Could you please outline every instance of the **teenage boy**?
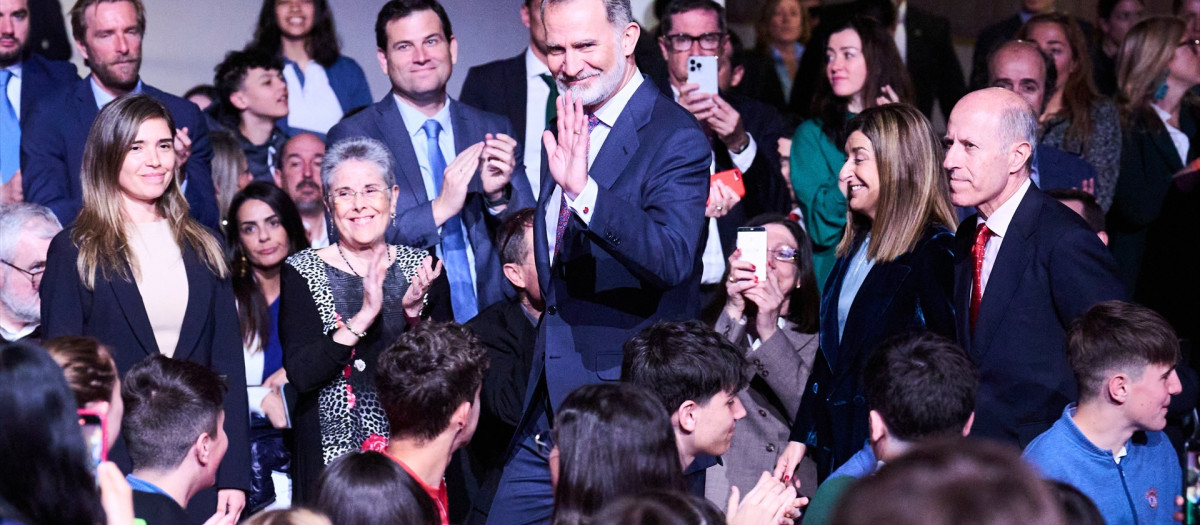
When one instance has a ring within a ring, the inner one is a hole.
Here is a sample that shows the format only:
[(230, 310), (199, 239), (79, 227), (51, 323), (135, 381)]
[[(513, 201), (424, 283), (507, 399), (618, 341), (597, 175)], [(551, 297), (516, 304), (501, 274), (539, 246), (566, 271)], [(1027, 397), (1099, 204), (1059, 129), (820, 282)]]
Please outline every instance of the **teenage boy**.
[[(223, 400), (225, 387), (218, 376), (208, 368), (188, 361), (176, 360), (155, 353), (132, 367), (122, 380), (121, 389), (125, 410), (122, 422), (122, 431), (130, 456), (133, 472), (126, 477), (132, 488), (135, 516), (149, 525), (190, 523), (185, 510), (190, 499), (198, 492), (214, 485), (217, 470), (229, 445), (224, 428)], [(239, 513), (217, 513), (206, 524), (231, 524), (237, 521)]]
[(251, 50), (230, 52), (217, 67), (214, 81), (220, 102), (214, 108), (215, 116), (219, 123), (234, 132), (246, 157), (249, 169), (257, 181), (273, 182), (274, 172), (279, 165), (284, 145), (289, 137), (285, 131), (288, 112), (288, 90), (282, 73), (283, 65), (282, 58)]
[(1176, 508), (1173, 502), (1181, 489), (1181, 469), (1176, 454), (1164, 431), (1170, 397), (1182, 391), (1175, 367), (1180, 355), (1179, 341), (1169, 324), (1154, 311), (1130, 303), (1110, 301), (1097, 304), (1073, 323), (1067, 335), (1066, 354), (1078, 384), (1078, 403), (1068, 405), (1057, 423), (1030, 443), (1023, 456), (1047, 477), (1071, 484), (1090, 497), (1108, 523), (1171, 523)]
[(458, 324), (422, 323), (402, 336), (379, 356), (375, 380), (379, 399), (390, 425), (390, 436), (384, 452), (391, 457), (413, 477), (435, 502), (443, 525), (449, 525), (448, 498), (444, 475), (454, 452), (468, 443), (476, 430), (480, 413), (480, 389), (484, 373), (488, 365), (487, 354), (469, 330)]

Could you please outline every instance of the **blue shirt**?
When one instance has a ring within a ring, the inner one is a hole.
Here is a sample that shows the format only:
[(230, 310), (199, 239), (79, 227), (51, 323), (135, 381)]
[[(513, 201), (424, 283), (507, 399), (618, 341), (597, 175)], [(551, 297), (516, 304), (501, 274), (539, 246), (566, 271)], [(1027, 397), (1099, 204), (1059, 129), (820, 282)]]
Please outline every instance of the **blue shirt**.
[[(103, 107), (117, 98), (102, 89), (97, 83), (93, 75), (89, 77), (91, 87), (98, 109), (103, 109)], [(143, 84), (140, 78), (131, 93), (136, 94), (141, 94), (143, 90)]]
[(842, 281), (838, 299), (838, 340), (840, 345), (848, 315), (858, 291), (876, 262), (869, 258), (867, 253), (870, 240), (870, 233), (868, 233), (852, 256), (848, 264), (848, 269)]

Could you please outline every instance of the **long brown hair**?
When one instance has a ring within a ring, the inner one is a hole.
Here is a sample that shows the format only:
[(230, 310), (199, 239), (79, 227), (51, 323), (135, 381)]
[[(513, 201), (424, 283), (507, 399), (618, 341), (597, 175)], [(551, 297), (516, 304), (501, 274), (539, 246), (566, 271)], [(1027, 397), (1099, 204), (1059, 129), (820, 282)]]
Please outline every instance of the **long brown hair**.
[[(127, 219), (123, 210), (119, 176), (127, 154), (143, 122), (154, 119), (165, 120), (174, 137), (175, 125), (170, 113), (159, 101), (144, 95), (128, 95), (119, 98), (104, 107), (94, 121), (84, 148), (81, 171), (83, 206), (75, 222), (71, 238), (79, 250), (77, 269), (81, 280), (89, 290), (94, 287), (97, 269), (104, 280), (116, 276), (129, 281), (137, 272), (137, 263), (130, 249), (125, 229)], [(176, 242), (182, 250), (192, 249), (213, 273), (224, 279), (228, 273), (221, 248), (214, 235), (188, 215), (189, 207), (183, 194), (177, 165), (172, 180), (155, 204), (156, 210), (168, 223)]]
[(1067, 76), (1062, 92), (1062, 108), (1056, 116), (1061, 117), (1070, 122), (1063, 141), (1082, 145), (1081, 151), (1086, 153), (1090, 145), (1090, 135), (1092, 130), (1091, 105), (1099, 96), (1094, 85), (1091, 61), (1085, 36), (1073, 16), (1059, 12), (1053, 12), (1034, 15), (1024, 24), (1014, 38), (1021, 40), (1028, 40), (1032, 27), (1038, 24), (1050, 23), (1058, 25), (1066, 36), (1076, 66), (1073, 72), (1058, 71), (1059, 77)]
[(874, 221), (853, 211), (848, 211), (845, 230), (837, 249), (838, 257), (848, 256), (861, 235), (872, 233), (867, 249), (868, 258), (877, 262), (889, 262), (914, 249), (927, 227), (940, 224), (952, 230), (956, 227), (955, 215), (949, 197), (949, 182), (942, 169), (943, 149), (927, 119), (913, 106), (900, 103), (867, 108), (847, 124), (847, 135), (859, 130), (866, 136), (874, 148), (879, 180), (879, 197)]
[(1164, 79), (1164, 74), (1169, 68), (1179, 41), (1187, 30), (1183, 21), (1173, 16), (1155, 16), (1146, 18), (1134, 25), (1127, 34), (1117, 55), (1118, 103), (1124, 125), (1128, 127), (1136, 123), (1151, 132), (1161, 131), (1163, 125), (1150, 108), (1155, 93)]

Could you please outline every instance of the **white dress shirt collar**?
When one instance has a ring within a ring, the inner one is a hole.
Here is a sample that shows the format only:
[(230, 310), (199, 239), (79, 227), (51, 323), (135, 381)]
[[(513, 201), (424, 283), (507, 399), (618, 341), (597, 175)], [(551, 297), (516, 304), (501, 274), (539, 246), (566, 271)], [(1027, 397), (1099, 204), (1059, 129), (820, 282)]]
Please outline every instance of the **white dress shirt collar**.
[(1017, 209), (1031, 185), (1031, 182), (1027, 177), (1017, 191), (985, 220), (980, 215), (977, 219), (977, 225), (986, 223), (989, 230), (997, 237), (1004, 238)]
[(625, 85), (608, 101), (594, 112), (599, 121), (607, 127), (612, 128), (631, 98), (644, 81), (643, 77), (639, 70), (635, 66), (633, 75)]
[(427, 116), (419, 110), (405, 101), (393, 92), (393, 97), (396, 103), (407, 131), (412, 138), (418, 135), (424, 136), (423, 124), (430, 119), (436, 120), (441, 126), (443, 131), (451, 130), (450, 105), (450, 100), (447, 95), (443, 107), (432, 117)]
[(531, 48), (527, 48), (524, 54), (526, 74), (530, 80), (536, 79), (543, 74), (550, 74), (548, 66), (539, 59), (534, 54)]

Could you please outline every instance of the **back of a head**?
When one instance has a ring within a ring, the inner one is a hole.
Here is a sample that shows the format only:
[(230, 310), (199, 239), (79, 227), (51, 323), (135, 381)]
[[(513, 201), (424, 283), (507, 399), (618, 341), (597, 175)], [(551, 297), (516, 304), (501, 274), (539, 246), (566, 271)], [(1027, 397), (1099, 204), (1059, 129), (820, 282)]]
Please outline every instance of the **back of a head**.
[(590, 525), (719, 525), (725, 523), (726, 519), (722, 512), (711, 501), (678, 491), (656, 490), (645, 493), (623, 497), (613, 501), (607, 505), (591, 519)]
[(1081, 404), (1103, 394), (1105, 382), (1110, 374), (1121, 371), (1139, 378), (1148, 364), (1173, 366), (1179, 361), (1180, 345), (1175, 332), (1167, 321), (1151, 309), (1131, 303), (1113, 300), (1098, 303), (1073, 322), (1067, 334), (1066, 347), (1067, 357), (1076, 378)]
[(536, 208), (525, 208), (515, 212), (504, 221), (500, 228), (496, 238), (501, 264), (523, 264), (528, 254), (527, 240), (533, 233), (533, 228)]
[(1163, 72), (1168, 70), (1177, 50), (1179, 41), (1186, 33), (1186, 24), (1175, 16), (1149, 16), (1135, 24), (1126, 35), (1116, 56), (1117, 67), (1116, 71), (1119, 89), (1118, 100), (1126, 118), (1141, 110), (1148, 110), (1154, 95), (1163, 81)]
[(44, 345), (50, 356), (59, 364), (80, 408), (92, 402), (101, 401), (109, 401), (112, 397), (118, 374), (115, 363), (108, 348), (92, 337), (61, 336), (45, 342)]
[(745, 371), (748, 365), (743, 353), (724, 337), (697, 320), (659, 322), (641, 331), (625, 343), (621, 376), (622, 380), (636, 384), (654, 393), (671, 414), (687, 401), (703, 404), (720, 392), (736, 393), (745, 388), (749, 381)]
[(960, 435), (974, 410), (978, 383), (977, 373), (967, 354), (953, 342), (939, 335), (926, 332), (922, 333), (897, 336), (884, 342), (869, 358), (863, 372), (863, 382), (869, 407), (881, 415), (891, 434), (904, 441), (911, 442), (935, 437)]
[(609, 502), (621, 496), (639, 494), (651, 489), (684, 490), (683, 478), (673, 430), (667, 412), (659, 400), (647, 390), (634, 384), (622, 382), (582, 386), (568, 395), (561, 405), (555, 419), (555, 436), (559, 454), (559, 480), (555, 489), (555, 506), (553, 522), (557, 525), (573, 525), (583, 522)]
[(348, 453), (332, 461), (325, 469), (317, 481), (315, 507), (337, 525), (366, 525), (385, 524), (412, 525), (435, 525), (440, 523), (440, 516), (433, 500), (413, 477), (408, 474), (396, 461), (381, 453), (370, 451)]
[(998, 443), (958, 438), (925, 443), (884, 466), (874, 475), (857, 482), (846, 491), (832, 520), (834, 525), (872, 525), (880, 523), (895, 525), (1059, 525), (1063, 523), (1058, 505), (1049, 487), (1020, 457), (1018, 450)]
[(49, 239), (55, 236), (62, 228), (58, 220), (50, 209), (43, 206), (31, 203), (8, 203), (0, 206), (0, 259), (10, 261), (15, 258), (19, 240), (26, 234), (38, 239)]
[(422, 323), (403, 335), (379, 356), (375, 381), (380, 402), (389, 420), (392, 438), (412, 438), (422, 442), (434, 439), (448, 427), (454, 413), (462, 404), (475, 402), (488, 362), (487, 354), (471, 331), (456, 323)]
[(125, 409), (122, 430), (134, 469), (173, 470), (181, 464), (200, 435), (217, 436), (225, 388), (218, 375), (208, 368), (193, 362), (168, 358), (160, 354), (154, 354), (132, 367), (125, 376), (121, 388)]
[(1082, 209), (1081, 215), (1095, 233), (1106, 232), (1106, 221), (1104, 212), (1092, 194), (1082, 190), (1071, 188), (1052, 188), (1044, 191), (1046, 195), (1064, 203), (1077, 201)]
[(31, 524), (69, 524), (101, 522), (103, 516), (88, 465), (89, 459), (77, 419), (75, 399), (64, 378), (61, 369), (44, 350), (31, 345), (0, 342), (0, 411), (3, 421), (0, 428), (0, 500), (8, 503), (17, 515), (4, 517)]
[(1047, 482), (1050, 486), (1061, 509), (1065, 523), (1071, 525), (1105, 525), (1106, 521), (1094, 502), (1085, 494), (1073, 485), (1061, 481), (1049, 480)]
[(293, 508), (262, 511), (243, 521), (241, 525), (332, 525), (331, 521), (325, 516), (316, 512), (300, 507), (291, 507)]

